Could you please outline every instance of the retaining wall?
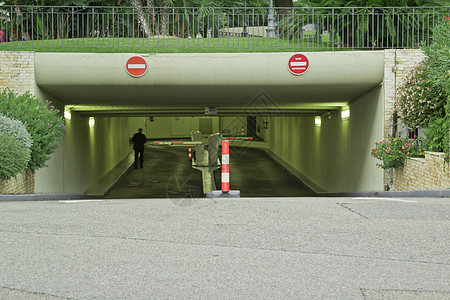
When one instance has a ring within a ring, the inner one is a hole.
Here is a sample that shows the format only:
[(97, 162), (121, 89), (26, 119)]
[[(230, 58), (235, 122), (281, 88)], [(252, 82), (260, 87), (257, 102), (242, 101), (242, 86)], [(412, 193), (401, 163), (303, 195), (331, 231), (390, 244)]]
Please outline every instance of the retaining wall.
[(425, 152), (425, 158), (407, 158), (403, 167), (394, 169), (394, 190), (416, 190), (439, 189), (450, 189), (450, 165), (444, 163), (443, 153), (431, 152)]
[(34, 174), (30, 169), (26, 169), (23, 173), (19, 174), (14, 178), (7, 181), (0, 180), (0, 194), (30, 194), (34, 193), (35, 189), (35, 178)]

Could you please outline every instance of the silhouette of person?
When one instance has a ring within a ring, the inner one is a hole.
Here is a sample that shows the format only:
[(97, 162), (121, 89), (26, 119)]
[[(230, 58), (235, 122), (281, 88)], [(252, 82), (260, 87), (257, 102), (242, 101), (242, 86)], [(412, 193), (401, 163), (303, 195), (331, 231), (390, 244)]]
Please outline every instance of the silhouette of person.
[(136, 170), (138, 166), (138, 159), (139, 157), (140, 167), (143, 168), (144, 154), (144, 144), (145, 144), (147, 140), (146, 136), (142, 133), (143, 129), (139, 128), (137, 133), (135, 133), (132, 139), (132, 140), (134, 144), (135, 157), (134, 166)]

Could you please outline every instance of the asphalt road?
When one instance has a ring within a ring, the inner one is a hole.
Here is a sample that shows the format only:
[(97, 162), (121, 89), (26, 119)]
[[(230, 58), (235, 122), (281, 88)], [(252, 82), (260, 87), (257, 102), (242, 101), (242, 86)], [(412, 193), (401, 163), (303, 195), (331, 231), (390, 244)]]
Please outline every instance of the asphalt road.
[(265, 198), (167, 199), (138, 199), (79, 201), (0, 202), (0, 299), (178, 299), (182, 298), (229, 299), (450, 299), (450, 199), (402, 198)]

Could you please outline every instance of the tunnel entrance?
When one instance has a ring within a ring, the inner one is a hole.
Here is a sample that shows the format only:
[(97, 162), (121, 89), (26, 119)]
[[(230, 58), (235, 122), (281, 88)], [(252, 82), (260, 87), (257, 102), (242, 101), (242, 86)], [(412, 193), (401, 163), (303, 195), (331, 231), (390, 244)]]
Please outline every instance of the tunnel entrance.
[[(279, 175), (270, 178), (275, 182), (284, 175), (270, 166), (258, 167), (263, 162), (275, 162), (316, 193), (373, 190), (383, 190), (382, 174), (372, 163), (368, 149), (375, 139), (383, 135), (384, 113), (384, 51), (359, 52), (307, 53), (310, 65), (307, 73), (300, 76), (293, 75), (288, 68), (290, 53), (176, 54), (141, 55), (149, 65), (145, 76), (134, 78), (128, 75), (124, 66), (130, 54), (35, 53), (35, 77), (38, 91), (47, 98), (56, 100), (68, 116), (66, 136), (53, 165), (37, 175), (37, 192), (83, 193), (113, 170), (132, 150), (128, 139), (142, 126), (150, 139), (189, 138), (190, 130), (201, 130), (205, 135), (217, 133), (230, 136), (246, 135), (256, 138), (254, 145), (232, 145), (242, 156), (233, 157), (239, 165), (248, 166), (241, 170), (236, 166), (237, 185), (259, 197), (269, 186), (273, 190), (282, 183), (267, 184), (262, 188), (254, 188), (246, 179), (263, 180), (262, 171)], [(136, 189), (145, 182), (137, 178), (125, 183), (126, 189)], [(276, 196), (306, 195), (310, 192), (289, 192), (287, 187)], [(176, 161), (178, 156), (168, 151), (159, 153), (163, 157), (173, 155), (172, 161)], [(294, 183), (288, 175), (283, 181)], [(341, 113), (345, 110), (351, 114), (345, 117)], [(161, 189), (157, 195), (168, 194)], [(141, 197), (153, 197), (148, 192)], [(258, 163), (250, 163), (254, 157)], [(179, 194), (188, 192), (184, 188)]]
[[(202, 172), (193, 168), (188, 158), (188, 150), (184, 147), (166, 147), (148, 146), (145, 152), (144, 169), (131, 169), (104, 198), (111, 199), (156, 198), (164, 198), (179, 199), (204, 197), (202, 181)], [(230, 185), (233, 190), (239, 190), (242, 197), (296, 197), (315, 196), (314, 192), (298, 179), (277, 163), (262, 149), (230, 146)], [(220, 168), (213, 172), (216, 188), (220, 190), (221, 184), (221, 172)]]

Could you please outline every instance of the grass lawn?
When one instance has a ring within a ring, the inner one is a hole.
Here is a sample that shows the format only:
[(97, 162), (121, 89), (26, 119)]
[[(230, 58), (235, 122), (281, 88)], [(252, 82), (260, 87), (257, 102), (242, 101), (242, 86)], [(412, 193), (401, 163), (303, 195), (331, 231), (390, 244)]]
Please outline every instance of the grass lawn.
[(351, 50), (353, 49), (338, 49), (327, 42), (308, 39), (296, 39), (292, 40), (277, 38), (249, 37), (203, 38), (194, 39), (178, 38), (113, 38), (60, 39), (10, 42), (0, 44), (0, 51), (23, 51), (46, 52), (64, 52), (87, 53), (215, 53), (252, 52), (303, 52), (320, 51)]

